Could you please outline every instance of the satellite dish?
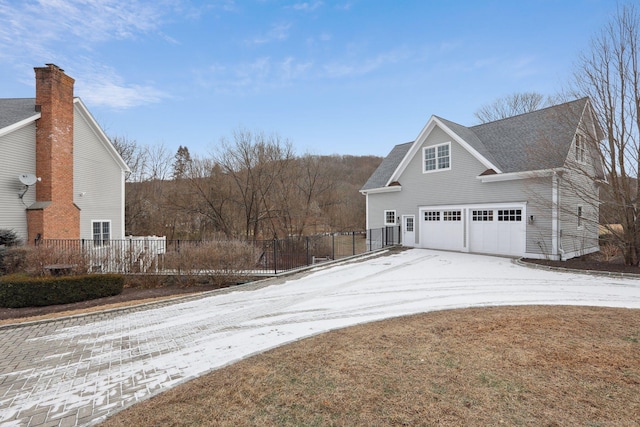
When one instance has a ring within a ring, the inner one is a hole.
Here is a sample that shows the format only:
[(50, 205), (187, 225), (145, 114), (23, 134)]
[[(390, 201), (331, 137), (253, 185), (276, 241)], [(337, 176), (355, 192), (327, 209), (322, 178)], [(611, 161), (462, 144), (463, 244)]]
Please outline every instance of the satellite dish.
[(25, 173), (21, 173), (18, 177), (21, 183), (27, 186), (30, 186), (36, 183), (38, 179), (37, 178), (34, 174)]

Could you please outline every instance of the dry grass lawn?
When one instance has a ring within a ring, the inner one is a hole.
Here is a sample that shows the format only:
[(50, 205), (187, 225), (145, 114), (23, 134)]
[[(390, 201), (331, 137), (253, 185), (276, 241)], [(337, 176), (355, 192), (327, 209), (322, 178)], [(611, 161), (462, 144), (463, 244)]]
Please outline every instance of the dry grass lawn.
[(639, 426), (640, 420), (640, 310), (554, 306), (524, 306), (441, 311), (357, 326), (320, 335), (264, 353), (206, 375), (132, 407), (107, 420), (103, 426), (400, 426)]

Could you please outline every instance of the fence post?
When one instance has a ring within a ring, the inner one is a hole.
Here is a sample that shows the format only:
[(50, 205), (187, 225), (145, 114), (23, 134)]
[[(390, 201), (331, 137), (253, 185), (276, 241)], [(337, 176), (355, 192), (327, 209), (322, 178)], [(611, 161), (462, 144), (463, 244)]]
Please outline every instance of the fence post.
[(355, 241), (355, 231), (352, 231), (352, 255), (354, 255), (356, 254)]
[(274, 274), (277, 274), (277, 242), (278, 244), (277, 238), (274, 238), (273, 243), (273, 248), (274, 266)]
[(334, 260), (335, 260), (335, 234), (336, 233), (332, 234), (332, 254), (331, 259)]
[(310, 252), (309, 241), (310, 241), (309, 236), (306, 236), (306, 264), (309, 265), (311, 264), (310, 256)]
[(131, 237), (129, 240), (129, 260), (128, 271), (131, 272), (135, 271), (134, 266), (134, 261), (133, 244), (133, 240)]

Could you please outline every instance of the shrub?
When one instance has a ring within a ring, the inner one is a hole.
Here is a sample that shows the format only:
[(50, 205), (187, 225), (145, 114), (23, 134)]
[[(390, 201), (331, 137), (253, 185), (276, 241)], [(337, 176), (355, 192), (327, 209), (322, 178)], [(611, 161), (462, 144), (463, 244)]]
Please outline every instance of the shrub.
[(28, 256), (29, 250), (25, 247), (10, 247), (12, 248), (0, 249), (0, 274), (11, 274), (25, 272), (28, 268)]
[(15, 246), (21, 243), (16, 233), (12, 230), (4, 229), (0, 229), (0, 246)]
[(0, 306), (4, 307), (15, 308), (34, 306), (44, 306), (77, 302), (120, 294), (124, 286), (124, 277), (120, 275), (109, 274), (99, 275), (87, 275), (52, 277), (31, 277), (16, 274), (8, 276), (3, 276), (0, 280)]
[(8, 252), (12, 246), (16, 246), (20, 244), (20, 241), (17, 235), (13, 230), (5, 229), (0, 229), (0, 274), (7, 274), (7, 269), (5, 266), (5, 257), (7, 256)]
[(78, 247), (73, 245), (63, 248), (52, 247), (44, 245), (40, 245), (35, 247), (28, 247), (26, 254), (26, 265), (25, 269), (21, 271), (33, 276), (41, 276), (49, 274), (45, 267), (51, 265), (61, 264), (74, 266), (71, 268), (73, 274), (86, 274), (89, 270), (89, 264), (88, 255), (83, 253)]
[(164, 267), (170, 270), (174, 270), (183, 285), (195, 285), (200, 281), (199, 277), (203, 275), (209, 276), (209, 282), (213, 284), (226, 284), (230, 282), (244, 280), (257, 263), (257, 251), (252, 244), (240, 241), (211, 241), (207, 242), (193, 242), (182, 246), (179, 251), (173, 251), (165, 254)]

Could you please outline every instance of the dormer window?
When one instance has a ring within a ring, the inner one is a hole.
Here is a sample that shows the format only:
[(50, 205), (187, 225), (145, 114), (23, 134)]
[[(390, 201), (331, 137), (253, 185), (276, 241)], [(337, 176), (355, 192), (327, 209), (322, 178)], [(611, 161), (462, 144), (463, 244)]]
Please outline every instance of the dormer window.
[(450, 142), (442, 144), (423, 148), (423, 164), (424, 166), (423, 171), (424, 173), (442, 170), (448, 170), (451, 168), (450, 147)]
[(575, 160), (579, 163), (585, 163), (586, 161), (586, 156), (585, 137), (580, 134), (576, 134), (575, 139)]

